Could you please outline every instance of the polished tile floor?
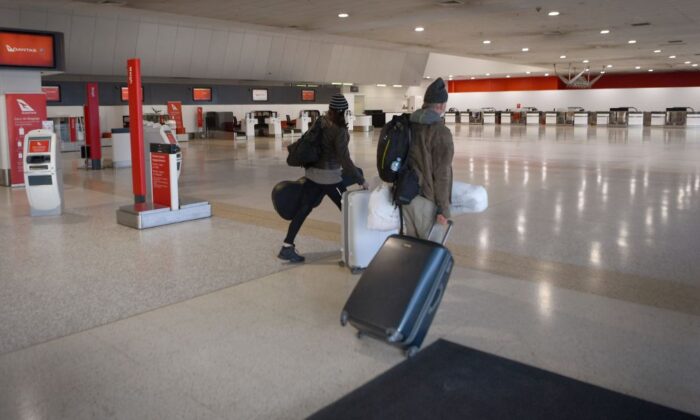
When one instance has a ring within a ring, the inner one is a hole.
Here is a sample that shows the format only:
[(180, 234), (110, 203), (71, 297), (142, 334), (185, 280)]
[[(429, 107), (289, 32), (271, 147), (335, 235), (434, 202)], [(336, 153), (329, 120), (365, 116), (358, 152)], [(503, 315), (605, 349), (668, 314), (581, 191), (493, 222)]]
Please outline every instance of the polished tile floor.
[[(0, 419), (79, 418), (303, 418), (402, 360), (399, 352), (371, 340), (360, 340), (337, 323), (340, 309), (358, 278), (337, 265), (340, 213), (328, 202), (315, 211), (298, 242), (301, 251), (312, 255), (313, 262), (292, 268), (273, 259), (286, 226), (272, 211), (268, 193), (277, 181), (301, 176), (300, 171), (284, 165), (286, 140), (261, 139), (245, 142), (210, 140), (186, 143), (182, 193), (213, 201), (214, 219), (139, 232), (115, 225), (114, 209), (130, 200), (130, 170), (80, 171), (75, 154), (64, 154), (67, 214), (59, 218), (30, 219), (22, 190), (0, 189), (0, 360)], [(459, 216), (449, 246), (458, 262), (428, 341), (443, 337), (470, 346), (700, 415), (700, 263), (700, 130), (453, 126), (456, 153), (454, 168), (456, 179), (487, 186), (491, 207), (482, 214)], [(351, 151), (359, 165), (373, 175), (376, 134), (354, 133)]]

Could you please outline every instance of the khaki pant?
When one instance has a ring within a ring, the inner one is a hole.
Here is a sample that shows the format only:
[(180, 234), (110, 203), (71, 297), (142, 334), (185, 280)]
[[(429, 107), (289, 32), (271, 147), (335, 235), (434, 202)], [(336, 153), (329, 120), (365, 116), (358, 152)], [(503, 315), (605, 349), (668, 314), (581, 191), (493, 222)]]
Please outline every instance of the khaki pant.
[(435, 203), (419, 195), (414, 198), (410, 204), (402, 206), (403, 212), (405, 231), (406, 235), (423, 239), (427, 239), (432, 228), (435, 223), (437, 214), (437, 207)]

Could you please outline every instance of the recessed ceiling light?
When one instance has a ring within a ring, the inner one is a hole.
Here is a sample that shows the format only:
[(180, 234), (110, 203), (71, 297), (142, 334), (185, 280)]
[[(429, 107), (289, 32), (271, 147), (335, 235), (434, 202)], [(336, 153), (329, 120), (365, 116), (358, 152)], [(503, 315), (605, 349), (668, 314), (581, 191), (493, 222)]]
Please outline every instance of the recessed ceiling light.
[(604, 71), (599, 72), (602, 74), (605, 74), (607, 72), (603, 70)]
[(599, 32), (602, 34), (609, 34), (610, 32), (610, 30), (606, 29), (602, 30)]
[(338, 16), (340, 18), (348, 18), (349, 16), (349, 14), (347, 13), (339, 13)]
[(487, 76), (488, 76), (492, 75), (489, 73), (484, 74)]
[(426, 29), (423, 27), (417, 27), (413, 30), (415, 31), (418, 32), (422, 32)]
[(635, 40), (630, 40), (629, 39), (628, 44), (635, 44), (638, 42)]
[(639, 70), (640, 68), (641, 70), (641, 66), (635, 66), (635, 69)]
[(586, 72), (590, 72), (590, 69), (588, 68), (585, 69)]
[(526, 75), (527, 73), (528, 75), (532, 73), (530, 71), (526, 71)]
[(475, 77), (472, 77), (469, 79), (474, 80), (475, 80)]
[(340, 82), (332, 82), (331, 84), (335, 86), (340, 86), (338, 85), (342, 86), (342, 83)]
[(375, 86), (380, 87), (386, 87), (386, 84), (378, 84)]
[(426, 76), (423, 78), (427, 79), (431, 79), (431, 76)]
[(545, 77), (549, 76), (549, 73), (545, 73), (544, 75)]
[(669, 55), (669, 59), (674, 59), (677, 57), (675, 55), (671, 55), (670, 57)]
[(612, 68), (614, 66), (611, 64), (609, 64), (605, 66), (608, 68)]
[(403, 86), (399, 84), (394, 84), (393, 87), (396, 88), (400, 88)]
[(691, 61), (687, 61), (683, 64), (691, 64)]
[(508, 75), (507, 74), (506, 78), (510, 78), (512, 76)]
[(454, 76), (452, 75), (447, 76), (450, 78), (451, 78)]
[(343, 85), (346, 86), (351, 86), (354, 84), (349, 82), (344, 82)]
[(696, 63), (692, 64), (692, 67), (698, 67), (698, 65), (699, 64)]
[(652, 72), (654, 71), (654, 69), (650, 69), (647, 71)]
[(524, 47), (520, 50), (523, 52), (528, 52), (529, 50), (529, 48), (528, 47)]
[(659, 49), (652, 51), (655, 53), (659, 53), (663, 52)]
[(481, 42), (484, 44), (491, 44), (491, 40), (485, 40)]
[(560, 59), (565, 59), (568, 57), (566, 55), (562, 55), (561, 54)]
[(560, 15), (560, 12), (556, 11), (551, 11), (547, 14), (550, 16), (556, 16)]

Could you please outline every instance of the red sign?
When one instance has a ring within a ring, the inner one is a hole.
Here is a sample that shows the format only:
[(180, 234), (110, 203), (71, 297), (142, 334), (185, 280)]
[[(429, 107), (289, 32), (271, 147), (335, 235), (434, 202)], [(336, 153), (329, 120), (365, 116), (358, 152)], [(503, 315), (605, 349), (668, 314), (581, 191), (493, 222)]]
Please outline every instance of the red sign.
[(49, 153), (50, 147), (50, 140), (31, 140), (29, 144), (29, 153), (40, 153), (42, 154)]
[(54, 37), (50, 35), (21, 33), (15, 32), (0, 31), (0, 66), (24, 67), (35, 68), (55, 68), (54, 51)]
[(311, 102), (315, 101), (315, 90), (302, 90), (302, 101), (311, 101)]
[(210, 88), (193, 88), (193, 101), (211, 101), (212, 99), (212, 89)]
[(171, 206), (171, 195), (170, 174), (169, 155), (165, 153), (159, 153), (151, 152), (151, 167), (152, 187), (153, 203), (156, 204), (169, 207)]
[(8, 94), (5, 95), (6, 100), (7, 126), (9, 143), (10, 161), (10, 171), (11, 185), (21, 185), (24, 183), (23, 168), (23, 147), (25, 134), (32, 130), (38, 129), (42, 129), (42, 121), (47, 119), (46, 97), (43, 93), (39, 94)]
[(42, 91), (45, 95), (46, 93), (47, 101), (50, 102), (61, 102), (60, 87), (58, 86), (42, 86)]
[(201, 107), (197, 107), (197, 126), (198, 128), (202, 128), (203, 126), (203, 108)]
[(182, 113), (182, 103), (179, 101), (169, 101), (167, 105), (168, 107), (168, 114), (175, 120), (176, 124), (176, 134), (185, 134), (185, 130), (183, 122)]
[(129, 91), (128, 87), (121, 87), (121, 100), (127, 102), (129, 98)]

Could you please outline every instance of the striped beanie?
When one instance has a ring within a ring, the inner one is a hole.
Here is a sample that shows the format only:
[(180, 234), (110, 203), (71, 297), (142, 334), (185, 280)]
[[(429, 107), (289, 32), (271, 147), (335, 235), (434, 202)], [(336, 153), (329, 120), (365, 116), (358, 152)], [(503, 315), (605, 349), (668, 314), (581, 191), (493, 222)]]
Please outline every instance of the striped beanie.
[(339, 111), (343, 111), (347, 110), (349, 106), (347, 101), (343, 95), (339, 93), (332, 95), (331, 101), (328, 107), (332, 110)]

